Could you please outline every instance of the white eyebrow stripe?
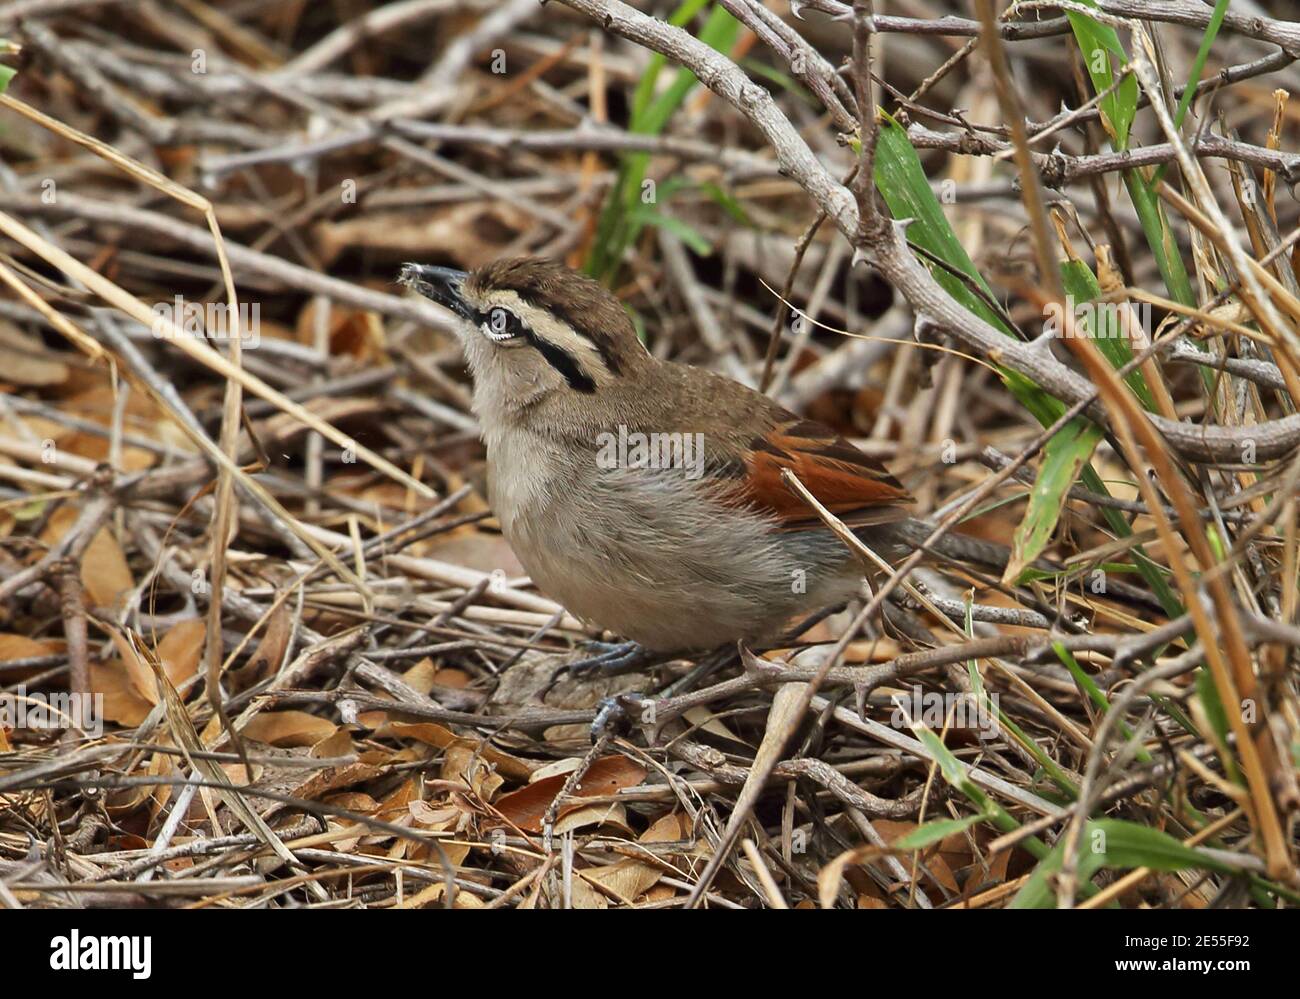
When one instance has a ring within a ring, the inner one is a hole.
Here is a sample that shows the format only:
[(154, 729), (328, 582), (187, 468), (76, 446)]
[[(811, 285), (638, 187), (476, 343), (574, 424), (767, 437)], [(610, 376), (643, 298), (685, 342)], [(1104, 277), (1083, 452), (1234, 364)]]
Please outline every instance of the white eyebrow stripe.
[(514, 290), (496, 289), (485, 294), (481, 311), (490, 312), (491, 308), (499, 306), (510, 310), (537, 336), (570, 356), (584, 373), (599, 385), (609, 381), (613, 376), (599, 350), (588, 338), (576, 332), (567, 324), (557, 319), (549, 312), (523, 299)]

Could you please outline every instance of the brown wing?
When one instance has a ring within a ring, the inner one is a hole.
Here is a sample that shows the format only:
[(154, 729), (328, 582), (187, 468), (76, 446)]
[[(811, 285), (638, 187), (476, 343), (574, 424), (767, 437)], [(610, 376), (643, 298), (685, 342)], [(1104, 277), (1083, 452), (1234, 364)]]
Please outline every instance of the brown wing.
[(913, 498), (882, 464), (862, 452), (833, 430), (820, 423), (791, 416), (751, 443), (745, 462), (746, 470), (742, 490), (750, 503), (775, 515), (786, 528), (803, 527), (818, 519), (807, 503), (782, 480), (782, 472), (788, 468), (826, 508), (852, 527), (902, 520)]

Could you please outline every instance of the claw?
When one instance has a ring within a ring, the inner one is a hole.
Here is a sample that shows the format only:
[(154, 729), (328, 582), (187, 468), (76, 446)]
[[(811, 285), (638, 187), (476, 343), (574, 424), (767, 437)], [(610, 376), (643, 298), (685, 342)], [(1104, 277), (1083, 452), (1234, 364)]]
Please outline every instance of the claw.
[(623, 693), (602, 698), (597, 704), (597, 709), (589, 730), (591, 742), (595, 744), (604, 736), (613, 736), (623, 734), (629, 730), (632, 720), (628, 710), (647, 701), (642, 695), (633, 693)]
[(656, 661), (656, 657), (636, 642), (628, 642), (615, 644), (596, 642), (587, 643), (588, 648), (603, 648), (604, 652), (568, 664), (567, 668), (571, 675), (581, 678), (588, 678), (596, 676), (611, 677), (640, 670)]

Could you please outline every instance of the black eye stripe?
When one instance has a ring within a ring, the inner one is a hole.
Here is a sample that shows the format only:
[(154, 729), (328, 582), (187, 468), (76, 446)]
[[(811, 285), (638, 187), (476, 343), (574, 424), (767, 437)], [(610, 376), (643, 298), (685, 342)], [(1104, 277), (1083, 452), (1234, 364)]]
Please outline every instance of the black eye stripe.
[(538, 350), (545, 360), (565, 378), (571, 388), (586, 393), (594, 392), (596, 386), (594, 382), (583, 370), (575, 358), (562, 348), (526, 330), (526, 336), (529, 344)]
[(510, 310), (502, 307), (494, 307), (484, 312), (479, 312), (476, 318), (489, 337), (499, 342), (522, 337), (527, 344), (537, 350), (552, 368), (561, 374), (573, 390), (590, 393), (595, 390), (595, 383), (586, 373), (573, 355), (552, 342), (538, 335)]
[(576, 333), (584, 338), (596, 349), (604, 364), (611, 374), (618, 375), (622, 372), (616, 357), (603, 338), (594, 335), (587, 329), (586, 316), (575, 313), (560, 303), (552, 300), (544, 300), (537, 296), (529, 294), (523, 290), (516, 291), (522, 300), (535, 307), (550, 312), (554, 317), (567, 325)]

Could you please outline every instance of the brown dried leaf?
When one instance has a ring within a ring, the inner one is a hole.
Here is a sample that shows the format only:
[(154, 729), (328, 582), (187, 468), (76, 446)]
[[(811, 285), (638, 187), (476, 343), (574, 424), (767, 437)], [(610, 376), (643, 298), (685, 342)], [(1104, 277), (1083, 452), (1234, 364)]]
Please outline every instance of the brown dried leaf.
[[(557, 775), (538, 780), (501, 798), (496, 804), (497, 809), (512, 823), (525, 831), (541, 832), (543, 819), (549, 807), (566, 783), (567, 775)], [(574, 792), (574, 799), (560, 809), (559, 816), (584, 806), (580, 798), (612, 794), (623, 788), (635, 786), (644, 779), (646, 772), (644, 768), (622, 756), (612, 755), (595, 760)]]
[(39, 387), (61, 384), (66, 381), (69, 375), (68, 365), (49, 356), (39, 356), (16, 351), (0, 343), (0, 372), (3, 372), (3, 380), (8, 386)]
[(244, 690), (274, 673), (283, 661), (292, 633), (292, 616), (288, 603), (281, 603), (271, 614), (256, 650), (245, 664), (237, 669), (231, 670), (228, 675), (233, 689)]
[(119, 661), (123, 667), (135, 694), (150, 705), (155, 705), (159, 701), (156, 682), (152, 671), (146, 663), (142, 662), (136, 651), (122, 633), (115, 628), (108, 631), (119, 656)]
[[(99, 530), (88, 546), (82, 558), (80, 576), (89, 603), (94, 607), (115, 608), (118, 598), (134, 587), (134, 580), (121, 547), (108, 525)], [(74, 524), (81, 510), (70, 504), (65, 504), (53, 513), (40, 538), (48, 545), (55, 545)]]
[(206, 623), (201, 617), (181, 621), (171, 627), (158, 644), (156, 653), (169, 679), (179, 689), (197, 674), (203, 651), (206, 634)]
[(477, 751), (482, 759), (491, 764), (504, 776), (514, 780), (523, 781), (529, 780), (535, 768), (533, 764), (504, 752), (483, 741), (460, 736), (441, 725), (434, 723), (407, 723), (393, 722), (382, 726), (375, 734), (380, 737), (407, 738), (440, 748), (446, 748), (454, 744), (470, 746)]
[(106, 719), (127, 727), (134, 727), (140, 724), (149, 713), (153, 703), (140, 695), (132, 677), (120, 658), (103, 663), (91, 662), (89, 667), (91, 691), (103, 695), (103, 714)]
[(338, 726), (327, 719), (296, 710), (260, 713), (249, 720), (241, 730), (241, 734), (246, 738), (281, 747), (311, 747), (334, 734)]
[(633, 902), (657, 883), (664, 874), (661, 870), (632, 858), (626, 858), (613, 864), (585, 872), (587, 880), (597, 883), (629, 904)]

